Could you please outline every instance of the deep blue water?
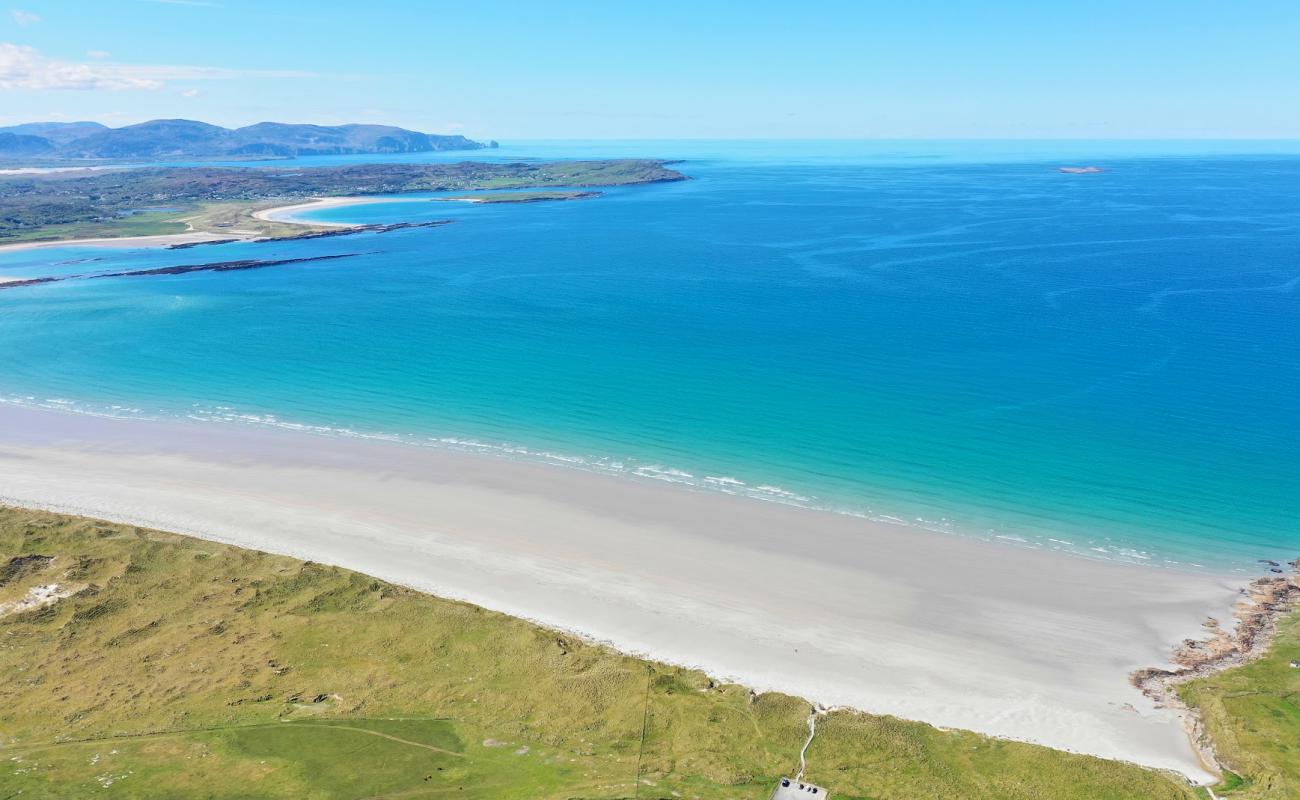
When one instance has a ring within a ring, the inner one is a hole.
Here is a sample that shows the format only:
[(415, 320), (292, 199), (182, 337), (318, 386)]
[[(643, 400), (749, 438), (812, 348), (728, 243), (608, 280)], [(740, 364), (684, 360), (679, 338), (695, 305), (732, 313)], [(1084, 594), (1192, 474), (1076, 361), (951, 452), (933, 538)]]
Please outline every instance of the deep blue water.
[[(124, 413), (300, 424), (640, 474), (694, 485), (1112, 557), (1225, 565), (1300, 553), (1300, 161), (1295, 144), (1238, 146), (1245, 155), (1172, 144), (998, 143), (957, 149), (943, 143), (543, 143), (467, 155), (495, 159), (639, 155), (681, 158), (690, 182), (611, 190), (596, 200), (535, 205), (387, 204), (329, 210), (319, 217), (351, 221), (455, 218), (445, 227), (293, 243), (215, 246), (168, 252), (76, 248), (0, 254), (0, 276), (40, 275), (234, 259), (360, 252), (355, 258), (247, 272), (79, 281), (0, 291), (0, 396)], [(1060, 163), (1101, 163), (1101, 175), (1061, 175)]]

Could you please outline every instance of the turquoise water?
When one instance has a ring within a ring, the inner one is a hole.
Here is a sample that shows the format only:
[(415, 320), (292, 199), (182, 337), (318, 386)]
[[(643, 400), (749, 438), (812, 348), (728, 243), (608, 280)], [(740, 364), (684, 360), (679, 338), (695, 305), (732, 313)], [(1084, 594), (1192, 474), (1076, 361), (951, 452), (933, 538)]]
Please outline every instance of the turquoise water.
[[(66, 248), (0, 254), (0, 276), (31, 276), (226, 260), (359, 253), (353, 258), (247, 272), (83, 281), (0, 291), (0, 396), (23, 402), (126, 414), (287, 425), (532, 458), (866, 515), (903, 519), (922, 526), (1131, 560), (1243, 566), (1258, 558), (1300, 556), (1300, 425), (1300, 160), (1295, 143), (1193, 145), (1161, 143), (828, 143), (623, 142), (534, 144), (451, 156), (500, 159), (640, 155), (682, 158), (689, 182), (611, 190), (597, 200), (533, 205), (381, 204), (317, 212), (320, 218), (361, 222), (452, 218), (444, 227), (292, 243), (213, 246), (175, 252)], [(1099, 175), (1060, 175), (1060, 163), (1101, 163)]]

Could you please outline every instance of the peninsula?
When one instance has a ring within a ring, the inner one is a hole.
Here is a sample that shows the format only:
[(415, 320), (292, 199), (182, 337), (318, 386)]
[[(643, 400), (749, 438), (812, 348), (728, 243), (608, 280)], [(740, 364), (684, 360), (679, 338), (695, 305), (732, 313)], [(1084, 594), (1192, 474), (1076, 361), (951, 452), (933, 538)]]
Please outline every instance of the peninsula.
[[(76, 171), (0, 176), (0, 246), (76, 240), (171, 236), (179, 238), (135, 243), (173, 244), (216, 239), (255, 238), (295, 236), (325, 227), (287, 223), (269, 210), (324, 198), (333, 203), (371, 201), (389, 195), (456, 192), (450, 199), (489, 202), (533, 202), (591, 197), (590, 188), (679, 181), (687, 177), (657, 160), (625, 159), (542, 163), (368, 164), (327, 168), (175, 167)], [(493, 195), (467, 196), (466, 191), (513, 190)]]

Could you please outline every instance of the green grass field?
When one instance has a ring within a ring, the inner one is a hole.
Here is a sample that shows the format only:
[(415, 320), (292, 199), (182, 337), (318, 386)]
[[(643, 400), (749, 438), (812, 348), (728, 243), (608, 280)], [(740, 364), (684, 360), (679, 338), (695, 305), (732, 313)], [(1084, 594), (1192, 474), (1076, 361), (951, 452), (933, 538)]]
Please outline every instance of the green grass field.
[(292, 223), (261, 220), (252, 215), (259, 210), (300, 202), (293, 199), (275, 199), (252, 202), (235, 201), (195, 204), (168, 211), (150, 211), (106, 221), (64, 223), (22, 230), (5, 237), (0, 244), (40, 241), (57, 241), (92, 238), (114, 238), (178, 234), (193, 230), (220, 235), (229, 232), (232, 237), (242, 234), (270, 238), (285, 238), (328, 228), (302, 223)]
[(1252, 663), (1185, 684), (1179, 692), (1184, 701), (1199, 708), (1221, 761), (1232, 772), (1225, 786), (1215, 789), (1220, 795), (1234, 798), (1300, 798), (1300, 669), (1289, 666), (1293, 660), (1300, 661), (1300, 614), (1293, 613), (1281, 621), (1275, 641), (1267, 654)]
[(7, 234), (0, 240), (0, 244), (94, 238), (113, 238), (184, 233), (188, 227), (177, 218), (184, 215), (176, 212), (149, 211), (110, 220), (72, 222), (19, 230)]
[[(713, 683), (702, 673), (632, 658), (501, 614), (407, 590), (349, 571), (153, 531), (43, 513), (0, 508), (0, 800), (11, 798), (525, 798), (766, 798), (779, 776), (795, 771), (810, 709), (801, 699)], [(1175, 777), (1128, 765), (882, 717), (838, 711), (820, 719), (806, 775), (839, 798), (1157, 799), (1198, 797)], [(44, 607), (13, 610), (32, 588), (53, 584), (73, 594)]]

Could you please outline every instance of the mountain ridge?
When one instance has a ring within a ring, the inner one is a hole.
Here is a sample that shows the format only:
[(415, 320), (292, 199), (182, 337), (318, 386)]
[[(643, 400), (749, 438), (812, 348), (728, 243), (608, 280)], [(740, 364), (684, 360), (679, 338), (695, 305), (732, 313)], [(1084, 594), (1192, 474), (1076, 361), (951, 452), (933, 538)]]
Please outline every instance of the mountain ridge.
[(394, 126), (365, 124), (323, 125), (264, 122), (233, 129), (189, 119), (158, 119), (114, 129), (91, 122), (37, 122), (0, 128), (0, 158), (23, 159), (27, 158), (85, 160), (175, 157), (206, 158), (228, 156), (290, 157), (316, 155), (406, 153), (479, 149), (490, 146), (459, 135), (429, 134)]

